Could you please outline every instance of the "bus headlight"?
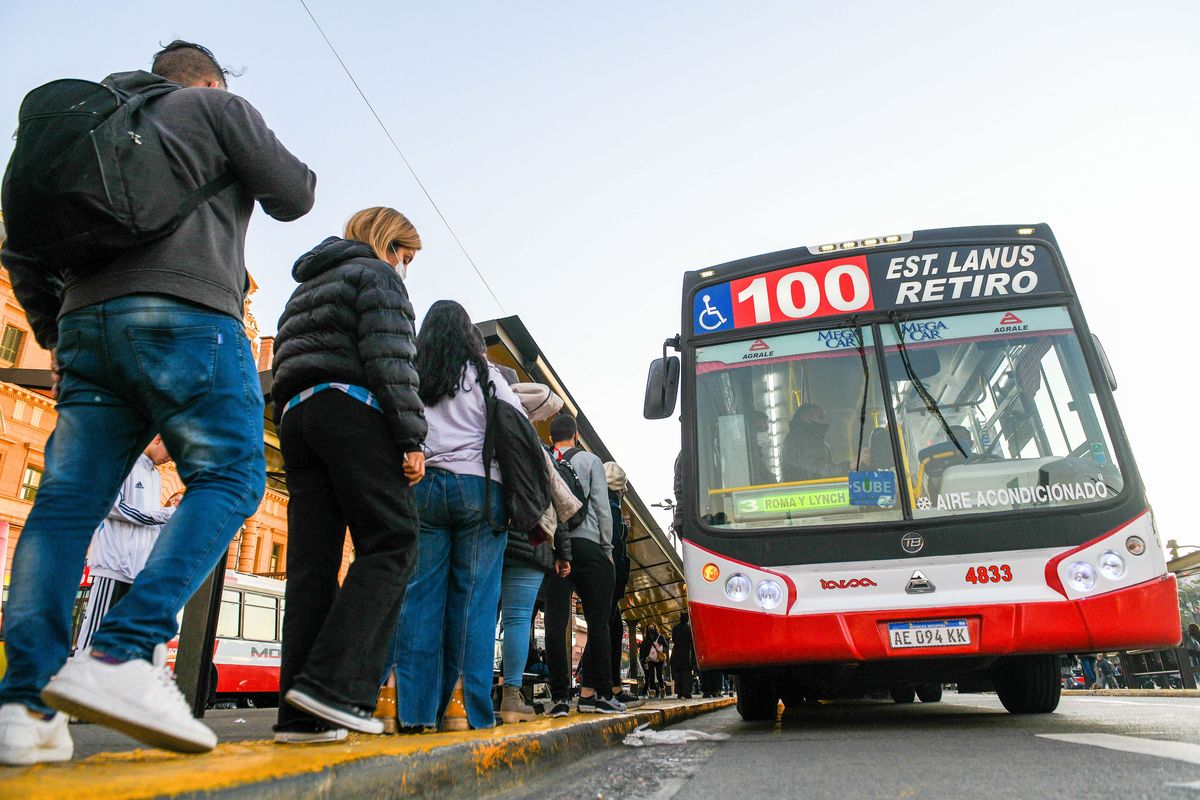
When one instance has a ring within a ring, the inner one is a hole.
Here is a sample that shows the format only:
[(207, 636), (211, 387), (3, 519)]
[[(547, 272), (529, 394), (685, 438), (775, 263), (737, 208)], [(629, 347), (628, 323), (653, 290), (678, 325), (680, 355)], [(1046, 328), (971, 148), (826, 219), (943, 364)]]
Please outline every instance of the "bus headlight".
[(1140, 536), (1129, 536), (1126, 541), (1126, 548), (1131, 555), (1138, 556), (1142, 555), (1146, 549), (1145, 541)]
[(1090, 564), (1086, 562), (1079, 561), (1071, 564), (1067, 570), (1067, 575), (1068, 581), (1075, 590), (1081, 592), (1087, 592), (1092, 590), (1095, 586), (1097, 577), (1095, 568)]
[(1103, 576), (1111, 580), (1118, 580), (1125, 574), (1126, 566), (1124, 561), (1116, 552), (1110, 551), (1105, 551), (1098, 559), (1100, 571)]
[(741, 602), (745, 600), (749, 597), (752, 586), (751, 581), (746, 575), (739, 573), (735, 573), (729, 577), (725, 583), (724, 590), (726, 597), (735, 602)]
[(771, 610), (779, 606), (783, 599), (783, 591), (781, 586), (776, 581), (769, 579), (765, 579), (758, 584), (756, 592), (756, 599), (759, 606), (766, 610)]

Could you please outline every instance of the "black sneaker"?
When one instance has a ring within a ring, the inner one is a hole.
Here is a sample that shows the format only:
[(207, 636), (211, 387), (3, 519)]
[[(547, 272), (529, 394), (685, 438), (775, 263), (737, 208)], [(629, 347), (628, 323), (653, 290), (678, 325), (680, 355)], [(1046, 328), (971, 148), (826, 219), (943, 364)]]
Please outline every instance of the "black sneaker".
[(643, 705), (645, 701), (630, 694), (628, 692), (622, 691), (620, 694), (613, 695), (613, 699), (624, 705), (626, 709), (634, 709)]
[(604, 698), (595, 695), (585, 698), (581, 697), (578, 703), (578, 709), (580, 713), (598, 713), (609, 714), (624, 713), (627, 709), (621, 702), (611, 698)]
[(285, 701), (294, 707), (326, 721), (334, 727), (342, 727), (368, 734), (382, 734), (384, 730), (383, 720), (372, 717), (372, 711), (361, 707), (344, 705), (320, 696), (314, 690), (292, 688), (284, 696)]
[(565, 701), (560, 700), (554, 702), (548, 713), (548, 717), (556, 718), (567, 717), (570, 713), (570, 705)]

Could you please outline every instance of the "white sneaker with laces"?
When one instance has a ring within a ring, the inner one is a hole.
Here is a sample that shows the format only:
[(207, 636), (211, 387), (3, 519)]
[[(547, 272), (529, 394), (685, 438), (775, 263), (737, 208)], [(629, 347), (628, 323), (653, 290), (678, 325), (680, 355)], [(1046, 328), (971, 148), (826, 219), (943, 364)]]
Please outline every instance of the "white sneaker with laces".
[(40, 696), (48, 705), (84, 720), (110, 727), (149, 745), (178, 752), (199, 753), (211, 751), (217, 743), (216, 734), (192, 716), (189, 706), (176, 684), (173, 673), (166, 664), (166, 644), (155, 647), (153, 662), (137, 659), (118, 664), (109, 664), (92, 657), (90, 648), (66, 663), (43, 690)]
[(68, 731), (66, 714), (59, 713), (47, 721), (34, 715), (21, 703), (8, 703), (0, 707), (0, 764), (12, 766), (22, 766), (40, 763), (69, 761), (73, 754), (73, 743)]
[(348, 730), (340, 727), (319, 731), (278, 731), (274, 733), (274, 742), (278, 744), (300, 744), (338, 742), (343, 741), (347, 738)]

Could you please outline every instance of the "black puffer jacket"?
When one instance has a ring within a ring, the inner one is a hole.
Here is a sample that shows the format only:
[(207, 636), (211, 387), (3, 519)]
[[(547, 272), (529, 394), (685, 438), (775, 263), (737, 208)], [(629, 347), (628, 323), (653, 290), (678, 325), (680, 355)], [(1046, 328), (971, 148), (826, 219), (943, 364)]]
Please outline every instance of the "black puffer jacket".
[(531, 544), (527, 535), (510, 531), (508, 537), (504, 558), (505, 564), (521, 564), (539, 569), (548, 574), (555, 574), (555, 553), (549, 541), (544, 541), (536, 546)]
[(375, 257), (371, 247), (359, 242), (330, 237), (295, 262), (292, 276), (301, 284), (292, 294), (279, 321), (272, 367), (276, 422), (283, 404), (302, 390), (323, 382), (342, 382), (367, 387), (378, 399), (400, 452), (418, 451), (428, 430), (418, 392), (419, 378), (412, 362), (415, 356), (414, 312), (401, 278), (391, 266)]

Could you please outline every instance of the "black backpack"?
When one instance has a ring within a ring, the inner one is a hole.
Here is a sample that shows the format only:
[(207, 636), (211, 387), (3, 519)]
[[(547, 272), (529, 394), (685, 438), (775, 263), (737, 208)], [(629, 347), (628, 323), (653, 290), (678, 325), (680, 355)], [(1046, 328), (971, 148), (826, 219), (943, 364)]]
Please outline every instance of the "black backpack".
[(234, 182), (234, 174), (227, 172), (197, 188), (164, 145), (157, 125), (142, 111), (156, 98), (183, 87), (147, 72), (123, 74), (120, 90), (108, 79), (102, 84), (76, 79), (57, 80), (30, 91), (21, 104), (16, 142), (0, 191), (8, 237), (7, 248), (35, 259), (60, 276), (68, 269), (80, 274), (96, 272), (124, 251), (169, 235), (198, 206)]
[(570, 463), (570, 459), (581, 449), (572, 447), (563, 452), (560, 459), (554, 459), (555, 466), (561, 478), (574, 495), (581, 503), (581, 508), (571, 517), (560, 524), (569, 531), (577, 529), (587, 517), (589, 496), (583, 485), (581, 480)]
[[(508, 403), (497, 399), (494, 384), (489, 381), (486, 390), (486, 424), (483, 454), (486, 482), (485, 495), (485, 513), (489, 522), (498, 532), (508, 530), (527, 533), (538, 527), (542, 516), (551, 503), (551, 488), (541, 444), (536, 431), (526, 416)], [(490, 471), (493, 458), (498, 462), (502, 476), (506, 518), (499, 525), (491, 517), (491, 488)]]

